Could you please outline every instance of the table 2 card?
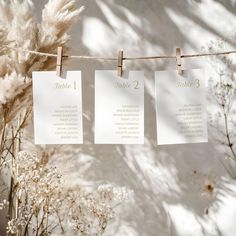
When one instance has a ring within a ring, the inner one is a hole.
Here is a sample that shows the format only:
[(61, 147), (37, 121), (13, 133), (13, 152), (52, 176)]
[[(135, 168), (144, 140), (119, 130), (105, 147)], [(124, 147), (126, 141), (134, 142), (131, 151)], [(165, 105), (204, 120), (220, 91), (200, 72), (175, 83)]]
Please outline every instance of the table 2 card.
[(143, 144), (144, 140), (144, 73), (141, 71), (126, 71), (121, 78), (117, 76), (117, 71), (96, 71), (95, 74), (95, 144)]
[(58, 77), (55, 72), (33, 72), (33, 89), (34, 111), (35, 144), (79, 144), (83, 143), (82, 122), (82, 102), (81, 79), (81, 71), (67, 71), (64, 77)]
[(157, 133), (158, 143), (159, 145), (188, 143), (200, 143), (208, 141), (207, 132), (206, 96), (205, 89), (205, 82), (203, 70), (199, 69), (195, 69), (191, 70), (185, 70), (183, 76), (178, 75), (177, 71), (159, 71), (155, 73), (156, 87)]

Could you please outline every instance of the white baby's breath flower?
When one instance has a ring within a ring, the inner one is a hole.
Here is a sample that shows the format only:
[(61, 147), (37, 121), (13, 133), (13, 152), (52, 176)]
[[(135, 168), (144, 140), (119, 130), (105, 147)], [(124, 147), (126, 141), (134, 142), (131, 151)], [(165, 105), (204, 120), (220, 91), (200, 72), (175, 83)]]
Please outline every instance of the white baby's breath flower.
[(5, 199), (1, 202), (0, 203), (0, 210), (2, 210), (9, 206), (9, 202)]
[(15, 234), (16, 234), (18, 230), (17, 219), (13, 219), (9, 221), (6, 230), (7, 228), (7, 233), (10, 234), (14, 235)]

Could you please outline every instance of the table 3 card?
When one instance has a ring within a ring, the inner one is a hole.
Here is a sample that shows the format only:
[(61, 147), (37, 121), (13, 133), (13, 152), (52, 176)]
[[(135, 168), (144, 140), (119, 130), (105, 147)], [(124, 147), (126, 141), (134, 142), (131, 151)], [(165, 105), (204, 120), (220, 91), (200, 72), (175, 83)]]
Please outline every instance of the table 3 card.
[(83, 143), (82, 114), (82, 102), (81, 79), (81, 71), (67, 71), (64, 76), (58, 77), (55, 72), (33, 72), (33, 89), (34, 111), (35, 144), (79, 144)]
[(162, 145), (169, 144), (194, 143), (208, 142), (207, 127), (206, 100), (205, 84), (204, 71), (201, 69), (193, 69), (191, 70), (185, 70), (183, 76), (178, 75), (177, 71), (157, 71), (155, 74), (156, 96), (157, 124), (157, 132), (158, 144)]
[(96, 71), (95, 74), (95, 144), (143, 144), (144, 140), (144, 72), (140, 71), (126, 71), (121, 78), (117, 76), (117, 71)]

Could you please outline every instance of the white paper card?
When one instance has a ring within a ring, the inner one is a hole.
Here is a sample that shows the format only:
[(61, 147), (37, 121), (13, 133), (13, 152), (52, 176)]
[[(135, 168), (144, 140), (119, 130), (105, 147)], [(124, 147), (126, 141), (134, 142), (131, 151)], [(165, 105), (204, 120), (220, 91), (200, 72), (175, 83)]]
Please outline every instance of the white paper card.
[(34, 126), (35, 144), (79, 144), (83, 143), (82, 116), (82, 101), (81, 78), (81, 71), (68, 71), (61, 77), (56, 76), (56, 72), (48, 72), (33, 72), (33, 91), (34, 113)]
[(178, 75), (177, 71), (159, 71), (155, 72), (156, 99), (157, 123), (157, 137), (159, 145), (172, 144), (197, 143), (208, 142), (207, 127), (206, 100), (204, 71), (201, 69), (193, 69), (191, 70), (185, 70), (183, 76)]
[(140, 71), (125, 71), (122, 77), (117, 77), (117, 71), (96, 71), (95, 74), (95, 144), (144, 144), (144, 72)]

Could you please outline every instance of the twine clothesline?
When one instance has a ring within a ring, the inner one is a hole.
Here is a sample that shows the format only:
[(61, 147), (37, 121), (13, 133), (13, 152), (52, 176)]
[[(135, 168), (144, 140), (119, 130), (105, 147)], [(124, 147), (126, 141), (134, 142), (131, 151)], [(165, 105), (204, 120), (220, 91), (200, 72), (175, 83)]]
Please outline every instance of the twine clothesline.
[[(206, 57), (204, 56), (214, 56), (225, 55), (236, 54), (236, 50), (231, 50), (233, 51), (214, 52), (210, 53), (205, 53), (185, 54), (181, 54), (180, 57), (183, 58)], [(131, 57), (123, 57), (123, 60), (146, 60), (165, 59), (175, 59), (176, 57), (177, 56), (165, 55), (161, 55), (159, 56), (151, 56)], [(53, 57), (57, 58), (57, 54), (48, 53), (30, 50), (22, 49), (23, 48), (5, 46), (3, 47), (12, 50), (14, 50), (19, 52), (23, 52), (37, 55), (42, 56)], [(103, 57), (75, 55), (64, 55), (61, 57), (65, 58), (78, 59), (85, 59), (104, 60), (117, 60), (117, 57)]]

